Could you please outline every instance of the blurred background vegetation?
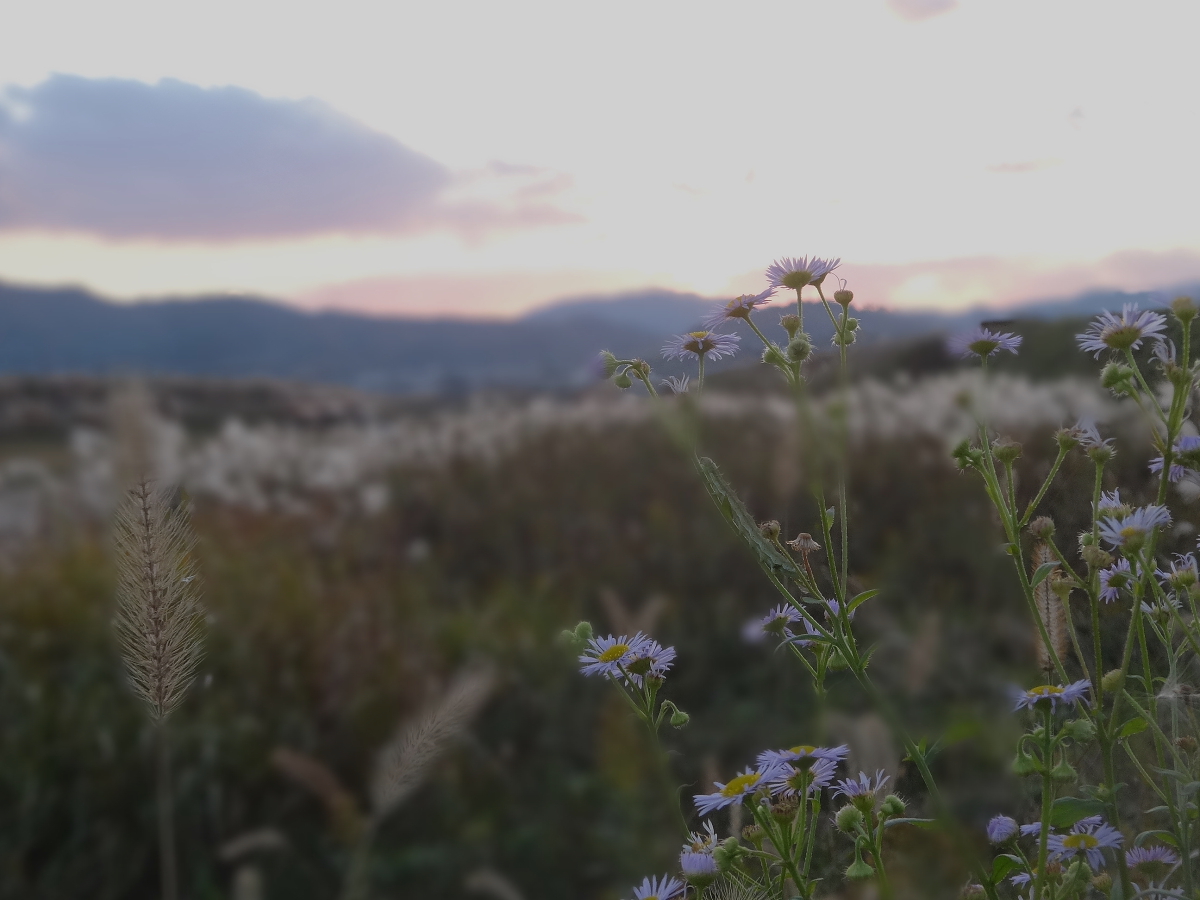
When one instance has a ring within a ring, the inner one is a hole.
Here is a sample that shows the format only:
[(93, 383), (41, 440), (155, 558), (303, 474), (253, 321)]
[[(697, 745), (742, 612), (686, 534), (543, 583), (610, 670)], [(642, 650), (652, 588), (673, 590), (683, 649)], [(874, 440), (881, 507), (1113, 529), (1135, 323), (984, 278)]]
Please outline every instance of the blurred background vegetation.
[[(459, 674), (487, 664), (497, 675), (491, 699), (423, 786), (385, 823), (370, 863), (375, 897), (617, 898), (645, 874), (673, 868), (679, 845), (642, 736), (611, 689), (583, 677), (556, 635), (586, 617), (602, 632), (644, 629), (680, 652), (664, 693), (692, 715), (690, 727), (669, 736), (685, 798), (750, 762), (761, 749), (833, 740), (850, 742), (858, 766), (890, 770), (919, 815), (922, 789), (852, 685), (834, 678), (831, 701), (819, 709), (797, 662), (743, 636), (743, 625), (775, 604), (774, 593), (708, 501), (690, 465), (652, 416), (616, 416), (600, 423), (537, 429), (495, 451), (389, 464), (378, 501), (355, 505), (342, 496), (362, 487), (351, 476), (330, 489), (303, 488), (303, 506), (254, 508), (182, 480), (195, 499), (207, 616), (206, 657), (193, 690), (172, 722), (182, 885), (187, 898), (335, 898), (363, 812), (374, 757), (392, 734)], [(2, 524), (7, 543), (0, 590), (0, 897), (141, 899), (157, 892), (151, 731), (125, 684), (112, 630), (113, 582), (102, 503), (82, 511), (72, 468), (98, 464), (77, 429), (119, 430), (103, 413), (114, 385), (92, 381), (93, 413), (61, 413), (46, 382), (9, 381), (5, 406), (43, 412), (6, 418), (0, 518), (35, 509), (36, 524)], [(861, 586), (882, 589), (858, 618), (862, 633), (879, 648), (872, 666), (920, 733), (945, 742), (936, 766), (965, 822), (980, 825), (998, 810), (1022, 817), (1032, 795), (1010, 771), (1015, 722), (1005, 690), (1011, 682), (1037, 683), (1031, 625), (981, 486), (954, 470), (947, 436), (914, 425), (909, 432), (856, 439), (851, 459), (852, 571)], [(790, 537), (815, 520), (788, 423), (761, 414), (748, 398), (764, 385), (761, 370), (740, 368), (712, 380), (726, 412), (706, 417), (702, 442), (759, 519), (778, 518)], [(437, 403), (386, 409), (356, 399), (349, 414), (304, 415), (259, 386), (202, 389), (177, 382), (150, 383), (155, 414), (197, 441), (230, 415), (267, 424), (299, 443), (377, 415), (412, 424), (439, 413)], [(1079, 322), (1018, 323), (1025, 352), (996, 369), (1030, 384), (1094, 377), (1099, 367), (1072, 347)], [(862, 348), (857, 371), (903, 395), (960, 375), (935, 338)], [(892, 838), (899, 880), (920, 896), (952, 895), (965, 875), (941, 836), (908, 828)], [(1045, 504), (1069, 553), (1086, 518), (1091, 464), (1073, 455)], [(1055, 412), (1023, 417), (1020, 484), (1037, 484), (1053, 459)], [(1123, 444), (1108, 478), (1136, 500), (1147, 491), (1149, 444), (1118, 417)], [(553, 400), (559, 409), (617, 393), (604, 385)], [(1177, 548), (1189, 549), (1188, 506), (1177, 496)], [(834, 846), (829, 878), (850, 861)], [(818, 363), (813, 390), (829, 387)]]

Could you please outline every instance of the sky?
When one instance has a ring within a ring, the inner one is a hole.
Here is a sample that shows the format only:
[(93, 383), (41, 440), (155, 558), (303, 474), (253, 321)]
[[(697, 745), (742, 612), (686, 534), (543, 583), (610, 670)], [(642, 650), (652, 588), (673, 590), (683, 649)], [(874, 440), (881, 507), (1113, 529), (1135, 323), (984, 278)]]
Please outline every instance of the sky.
[(0, 36), (0, 280), (34, 284), (81, 284), (117, 299), (227, 292), (268, 295), (311, 308), (336, 307), (382, 314), (510, 316), (561, 297), (661, 287), (719, 297), (763, 288), (763, 268), (777, 256), (836, 256), (855, 296), (871, 305), (948, 308), (1066, 296), (1090, 288), (1155, 289), (1200, 280), (1200, 184), (1195, 165), (1200, 116), (1194, 47), (1200, 4), (1071, 0), (854, 0), (717, 3), (633, 2), (338, 2), (40, 2), (7, 8)]

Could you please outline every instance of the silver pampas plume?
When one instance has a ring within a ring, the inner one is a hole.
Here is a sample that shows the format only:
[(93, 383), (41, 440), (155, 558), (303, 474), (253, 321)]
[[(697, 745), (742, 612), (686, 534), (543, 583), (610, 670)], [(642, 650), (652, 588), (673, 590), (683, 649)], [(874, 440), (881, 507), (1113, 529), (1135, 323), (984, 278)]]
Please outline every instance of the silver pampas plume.
[(171, 504), (166, 493), (154, 489), (144, 477), (130, 489), (116, 513), (114, 528), (118, 581), (118, 607), (114, 624), (133, 691), (145, 702), (153, 720), (163, 722), (178, 705), (192, 679), (202, 655), (201, 626), (202, 618), (194, 553), (195, 538), (190, 526), (187, 507)]
[[(1054, 658), (1064, 661), (1068, 653), (1069, 639), (1064, 601), (1059, 598), (1053, 589), (1054, 577), (1047, 577), (1034, 587), (1034, 597), (1038, 615), (1041, 620), (1050, 643), (1049, 649), (1039, 629), (1035, 633), (1035, 645), (1039, 667), (1048, 675), (1055, 670)], [(1047, 542), (1039, 541), (1034, 546), (1032, 556), (1033, 572), (1037, 571), (1040, 566), (1052, 562), (1054, 558)]]

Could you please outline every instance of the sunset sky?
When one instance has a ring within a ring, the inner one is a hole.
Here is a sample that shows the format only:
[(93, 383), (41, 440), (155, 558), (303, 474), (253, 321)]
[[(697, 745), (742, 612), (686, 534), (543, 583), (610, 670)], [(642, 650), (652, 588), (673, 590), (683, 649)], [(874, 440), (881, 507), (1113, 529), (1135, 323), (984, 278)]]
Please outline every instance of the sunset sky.
[(309, 4), (214, 0), (201, 4), (106, 0), (104, 4), (43, 1), (6, 9), (0, 36), (0, 280), (39, 284), (82, 284), (117, 298), (248, 290), (304, 304), (419, 315), (510, 314), (567, 295), (663, 287), (715, 296), (761, 289), (763, 267), (779, 255), (839, 255), (851, 287), (868, 304), (944, 307), (1069, 295), (1089, 287), (1161, 288), (1200, 278), (1200, 108), (1195, 44), (1200, 6), (1183, 2), (1106, 3), (1095, 0), (849, 0), (716, 3), (420, 2)]

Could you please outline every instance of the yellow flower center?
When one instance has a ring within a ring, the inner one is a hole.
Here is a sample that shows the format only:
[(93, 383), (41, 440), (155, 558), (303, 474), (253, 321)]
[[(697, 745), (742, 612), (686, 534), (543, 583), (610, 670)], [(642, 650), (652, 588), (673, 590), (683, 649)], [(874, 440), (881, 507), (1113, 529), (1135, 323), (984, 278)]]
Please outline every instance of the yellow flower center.
[(630, 649), (628, 645), (623, 643), (617, 643), (605, 650), (597, 657), (598, 661), (607, 663), (620, 660)]
[(1075, 850), (1091, 850), (1098, 846), (1099, 842), (1097, 838), (1090, 834), (1086, 833), (1076, 833), (1067, 836), (1063, 840), (1063, 846), (1068, 849)]
[(1063, 688), (1055, 685), (1042, 685), (1029, 690), (1029, 694), (1038, 697), (1049, 697), (1061, 695), (1063, 692)]
[(812, 754), (816, 748), (811, 745), (799, 745), (790, 748), (789, 753), (805, 756)]
[(760, 777), (758, 773), (751, 772), (737, 776), (730, 781), (721, 791), (722, 796), (728, 798), (737, 796), (745, 792), (747, 788), (754, 786), (758, 781)]

